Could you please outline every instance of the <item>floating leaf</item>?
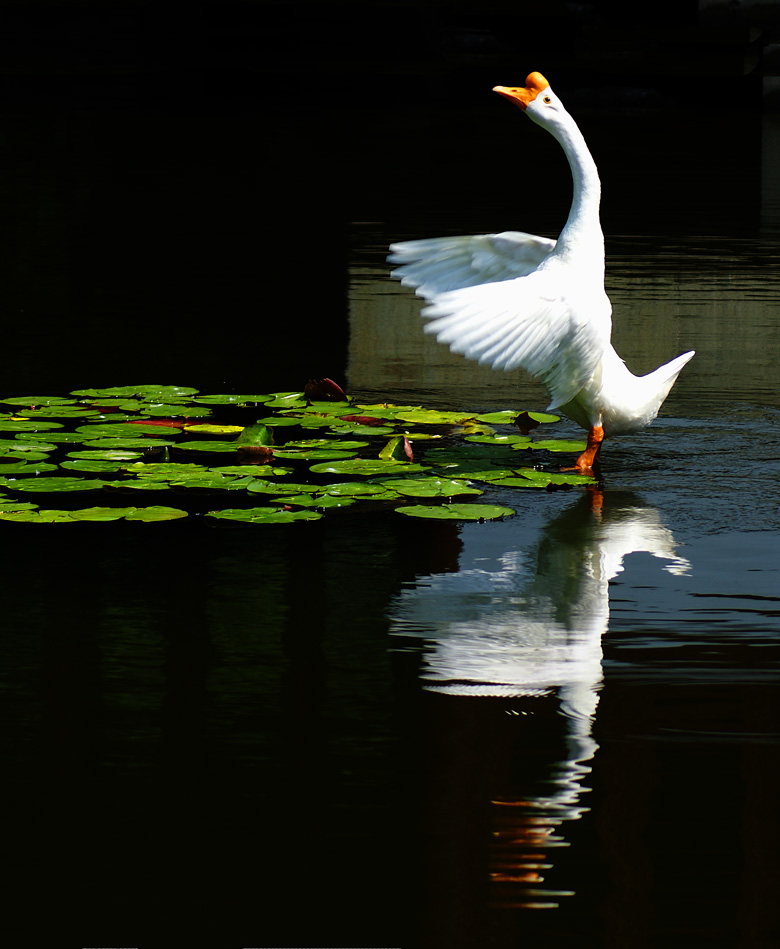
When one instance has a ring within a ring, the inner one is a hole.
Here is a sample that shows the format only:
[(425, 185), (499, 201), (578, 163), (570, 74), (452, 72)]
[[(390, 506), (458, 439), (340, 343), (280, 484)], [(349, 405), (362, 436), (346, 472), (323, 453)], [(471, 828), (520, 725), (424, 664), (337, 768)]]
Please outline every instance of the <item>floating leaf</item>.
[(105, 482), (97, 479), (85, 479), (74, 477), (66, 477), (39, 477), (9, 482), (6, 478), (0, 481), (6, 489), (17, 491), (40, 492), (44, 493), (55, 492), (72, 492), (96, 490), (101, 489)]
[(514, 515), (516, 511), (507, 507), (475, 503), (470, 504), (465, 503), (461, 504), (447, 504), (427, 506), (423, 505), (403, 506), (396, 509), (399, 513), (414, 517), (436, 519), (459, 520), (491, 520)]
[(277, 482), (273, 482), (255, 479), (248, 486), (247, 490), (251, 493), (256, 493), (282, 495), (308, 493), (317, 493), (323, 490), (322, 486), (310, 484)]
[(212, 467), (208, 470), (230, 475), (250, 476), (256, 478), (283, 477), (292, 473), (293, 469), (288, 467), (281, 467), (269, 465), (252, 464), (232, 465)]
[(189, 397), (197, 394), (198, 390), (193, 388), (165, 385), (142, 385), (138, 386), (128, 386), (99, 389), (91, 389), (75, 390), (69, 394), (79, 397), (98, 398), (105, 396), (110, 397), (131, 397), (136, 396), (147, 400), (160, 401)]
[(463, 481), (438, 478), (433, 476), (393, 479), (383, 479), (380, 483), (386, 488), (403, 495), (425, 497), (451, 497), (463, 495), (478, 495), (484, 493), (479, 489), (471, 487)]
[(389, 493), (384, 481), (374, 483), (363, 481), (358, 482), (349, 482), (326, 485), (323, 490), (329, 494), (334, 496), (355, 497), (363, 497), (384, 496)]
[(270, 400), (266, 403), (266, 407), (275, 408), (294, 408), (306, 406), (306, 401), (301, 390), (296, 392), (287, 392), (273, 393)]
[(137, 509), (133, 507), (93, 507), (85, 509), (70, 511), (70, 517), (75, 520), (84, 521), (99, 521), (104, 522), (118, 520), (123, 518)]
[(309, 380), (304, 389), (304, 397), (311, 401), (345, 401), (347, 398), (341, 387), (328, 377), (321, 380)]
[(73, 451), (68, 453), (68, 458), (110, 461), (129, 461), (143, 457), (142, 452), (118, 449), (107, 449), (101, 450), (96, 449), (92, 450), (87, 450)]
[(318, 520), (323, 516), (318, 512), (304, 509), (292, 511), (286, 511), (273, 507), (259, 507), (255, 508), (231, 509), (209, 512), (206, 518), (236, 522), (256, 524), (287, 523), (298, 521), (307, 521)]
[(185, 423), (183, 427), (186, 432), (198, 434), (230, 434), (245, 432), (245, 426), (209, 423)]
[(215, 439), (207, 441), (203, 440), (185, 440), (175, 443), (176, 450), (181, 450), (207, 452), (234, 453), (238, 449), (235, 440), (229, 441)]
[(390, 459), (404, 461), (413, 461), (413, 453), (410, 441), (406, 435), (398, 435), (391, 439), (383, 449), (379, 452), (379, 457), (386, 460)]
[[(139, 421), (119, 422), (107, 422), (78, 426), (75, 431), (82, 434), (85, 439), (128, 437), (129, 438), (137, 438), (143, 435), (158, 436), (168, 433), (161, 431), (162, 425), (144, 420)], [(175, 427), (181, 427), (181, 423), (176, 422)]]
[(338, 461), (326, 462), (311, 466), (310, 470), (314, 473), (321, 474), (359, 474), (367, 476), (372, 475), (395, 473), (405, 473), (422, 472), (428, 469), (422, 465), (391, 460), (371, 459), (352, 459)]
[(5, 476), (9, 475), (20, 476), (36, 475), (42, 472), (49, 472), (57, 469), (58, 465), (45, 462), (29, 462), (25, 460), (17, 462), (6, 462), (0, 463), (0, 476)]
[(13, 397), (5, 397), (0, 400), (3, 404), (15, 405), (19, 405), (27, 407), (35, 407), (55, 405), (70, 405), (74, 404), (76, 400), (72, 398), (52, 396), (17, 396)]
[(267, 403), (271, 401), (272, 396), (268, 395), (257, 395), (218, 394), (214, 395), (199, 395), (192, 400), (198, 404), (217, 405), (246, 405)]
[(492, 424), (511, 424), (521, 414), (517, 411), (507, 410), (480, 414), (476, 416), (477, 421)]
[(153, 522), (174, 520), (184, 518), (188, 516), (188, 512), (177, 508), (161, 506), (150, 506), (138, 508), (126, 515), (126, 520), (130, 521)]
[(273, 435), (267, 426), (260, 422), (257, 422), (244, 428), (236, 441), (236, 445), (243, 446), (262, 447), (266, 447), (273, 444)]
[(397, 411), (394, 418), (414, 424), (430, 424), (459, 425), (473, 419), (475, 415), (462, 412), (442, 411), (420, 408), (409, 411)]
[(578, 440), (545, 439), (546, 440), (529, 443), (528, 447), (537, 451), (542, 449), (554, 452), (581, 452), (585, 450), (587, 442)]
[(48, 432), (65, 427), (62, 423), (18, 418), (0, 418), (0, 431), (27, 432), (34, 432), (43, 431)]
[(71, 512), (59, 510), (36, 510), (12, 511), (0, 510), (0, 520), (21, 523), (61, 523), (66, 522), (73, 523), (77, 522), (71, 516)]
[(331, 449), (317, 449), (294, 451), (290, 451), (274, 449), (273, 456), (280, 459), (292, 461), (319, 460), (331, 459), (332, 460), (353, 458), (357, 452), (351, 451), (342, 451)]
[(520, 435), (480, 434), (478, 435), (469, 435), (465, 437), (465, 441), (483, 444), (516, 448), (521, 447), (527, 447), (530, 443), (530, 438)]
[(271, 503), (278, 505), (290, 505), (298, 507), (317, 509), (323, 509), (345, 507), (356, 503), (356, 498), (342, 497), (326, 494), (311, 495), (303, 494), (292, 496), (284, 496), (274, 499)]

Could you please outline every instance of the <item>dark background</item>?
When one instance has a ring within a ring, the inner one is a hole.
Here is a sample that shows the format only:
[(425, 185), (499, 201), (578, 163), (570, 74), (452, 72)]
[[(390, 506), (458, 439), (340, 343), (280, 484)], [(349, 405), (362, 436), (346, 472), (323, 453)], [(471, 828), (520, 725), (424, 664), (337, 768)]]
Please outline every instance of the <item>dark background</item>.
[[(312, 375), (343, 378), (346, 334), (346, 266), (350, 221), (396, 218), (407, 228), (451, 194), (463, 227), (484, 191), (496, 199), (513, 191), (524, 157), (513, 150), (506, 104), (490, 93), (493, 84), (519, 84), (533, 68), (544, 72), (581, 121), (594, 114), (615, 123), (616, 141), (598, 160), (619, 159), (621, 124), (638, 110), (679, 112), (682, 127), (697, 116), (710, 115), (718, 150), (734, 150), (737, 164), (757, 136), (744, 119), (773, 104), (772, 50), (779, 24), (770, 4), (715, 5), (705, 17), (694, 2), (615, 3), (268, 3), (247, 1), (211, 3), (0, 3), (0, 121), (3, 126), (0, 189), (4, 221), (0, 249), (0, 307), (6, 332), (0, 379), (9, 393), (150, 381), (249, 391), (296, 387)], [(463, 154), (436, 148), (435, 130), (463, 126)], [(507, 139), (507, 147), (479, 146), (484, 141)]]

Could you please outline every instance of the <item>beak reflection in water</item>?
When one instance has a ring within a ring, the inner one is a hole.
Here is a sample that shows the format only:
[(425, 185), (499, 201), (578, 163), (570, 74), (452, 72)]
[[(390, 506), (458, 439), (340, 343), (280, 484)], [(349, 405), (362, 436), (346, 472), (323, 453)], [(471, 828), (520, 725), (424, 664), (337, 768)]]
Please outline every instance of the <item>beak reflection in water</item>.
[(522, 532), (501, 530), (485, 548), (485, 530), (463, 528), (459, 571), (420, 577), (401, 592), (391, 607), (391, 633), (399, 638), (396, 649), (406, 650), (423, 641), (422, 676), (424, 689), (479, 702), (487, 697), (523, 700), (524, 715), (533, 717), (535, 704), (557, 701), (561, 715), (563, 759), (551, 762), (545, 775), (535, 778), (533, 794), (491, 796), (492, 834), (490, 873), (495, 906), (553, 908), (569, 891), (546, 889), (543, 884), (555, 848), (567, 845), (559, 827), (588, 810), (582, 800), (597, 745), (592, 735), (602, 681), (602, 635), (609, 627), (609, 582), (624, 570), (623, 561), (630, 553), (645, 552), (664, 562), (658, 567), (675, 575), (687, 574), (689, 562), (677, 555), (673, 535), (662, 523), (657, 511), (632, 495), (602, 493), (595, 489), (535, 529), (525, 520)]

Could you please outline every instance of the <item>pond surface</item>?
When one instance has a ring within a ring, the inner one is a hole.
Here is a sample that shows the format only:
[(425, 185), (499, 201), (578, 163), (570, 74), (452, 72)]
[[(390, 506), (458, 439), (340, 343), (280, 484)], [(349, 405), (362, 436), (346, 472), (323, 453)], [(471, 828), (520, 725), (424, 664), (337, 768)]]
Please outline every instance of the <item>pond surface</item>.
[[(312, 524), (216, 532), (191, 524), (14, 528), (5, 541), (2, 695), (4, 701), (7, 846), (14, 868), (9, 927), (29, 935), (52, 926), (86, 944), (148, 944), (206, 934), (219, 945), (518, 946), (592, 946), (769, 945), (778, 937), (780, 742), (780, 278), (777, 123), (750, 118), (747, 139), (700, 121), (626, 115), (620, 150), (596, 117), (586, 130), (603, 172), (609, 291), (615, 310), (615, 345), (634, 371), (645, 371), (689, 348), (697, 350), (651, 429), (604, 445), (602, 488), (549, 492), (496, 489), (484, 499), (514, 507), (518, 516), (496, 523), (457, 525), (351, 513)], [(534, 381), (468, 364), (422, 334), (418, 300), (387, 278), (386, 247), (392, 239), (510, 228), (554, 234), (567, 213), (568, 172), (535, 129), (510, 110), (495, 123), (475, 116), (479, 136), (444, 135), (451, 114), (385, 116), (346, 151), (344, 217), (354, 219), (348, 253), (334, 280), (348, 283), (349, 342), (339, 344), (347, 391), (356, 396), (444, 408), (544, 410), (546, 395)], [(93, 379), (102, 300), (118, 321), (134, 301), (115, 303), (127, 268), (98, 273), (102, 293), (62, 304), (70, 320), (84, 303), (86, 352), (61, 361), (62, 331), (46, 347), (17, 323), (13, 333), (24, 367), (8, 359), (14, 393), (128, 382), (134, 361), (158, 376), (167, 361), (131, 334), (123, 360)], [(213, 388), (231, 378), (228, 351), (265, 350), (246, 319), (219, 336), (211, 366), (201, 338), (166, 327), (161, 341), (176, 377), (141, 380)], [(549, 158), (552, 187), (506, 200), (483, 147), (500, 136)], [(235, 390), (263, 391), (244, 358), (238, 359)], [(281, 354), (274, 378), (295, 368), (295, 351)], [(36, 297), (39, 310), (57, 306), (56, 286)], [(95, 178), (84, 173), (83, 186), (95, 202)], [(61, 287), (85, 287), (69, 269)], [(563, 420), (560, 437), (580, 436)], [(419, 153), (414, 168), (395, 159)], [(297, 264), (305, 282), (307, 247)]]

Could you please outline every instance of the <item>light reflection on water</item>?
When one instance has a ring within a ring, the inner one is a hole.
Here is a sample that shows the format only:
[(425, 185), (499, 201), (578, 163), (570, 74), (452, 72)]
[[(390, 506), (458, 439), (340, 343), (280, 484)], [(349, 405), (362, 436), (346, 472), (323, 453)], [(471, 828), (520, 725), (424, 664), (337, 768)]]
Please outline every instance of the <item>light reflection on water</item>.
[(555, 692), (561, 707), (566, 757), (552, 764), (545, 793), (493, 799), (494, 827), (490, 878), (501, 891), (494, 905), (528, 908), (555, 908), (565, 891), (548, 889), (539, 859), (552, 861), (554, 849), (566, 845), (564, 823), (578, 818), (588, 809), (581, 797), (590, 790), (586, 783), (598, 745), (592, 735), (602, 681), (602, 637), (610, 625), (610, 582), (623, 573), (625, 558), (644, 551), (663, 563), (645, 573), (657, 596), (665, 586), (656, 575), (663, 570), (676, 577), (686, 577), (691, 564), (677, 553), (673, 535), (662, 523), (657, 512), (637, 499), (593, 490), (541, 525), (528, 516), (521, 537), (513, 530), (482, 531), (467, 527), (461, 532), (463, 547), (458, 571), (423, 577), (406, 587), (391, 605), (391, 635), (425, 639), (421, 677), (425, 688), (455, 696), (541, 697)]
[[(605, 444), (603, 510), (598, 516), (583, 499), (561, 508), (561, 498), (491, 496), (489, 500), (518, 508), (518, 517), (504, 524), (462, 527), (458, 569), (420, 574), (392, 601), (391, 627), (400, 651), (419, 650), (421, 687), (436, 695), (437, 725), (427, 739), (444, 759), (428, 794), (447, 808), (430, 822), (430, 833), (443, 842), (430, 850), (431, 873), (452, 881), (452, 896), (430, 924), (453, 945), (469, 945), (451, 919), (479, 919), (478, 901), (449, 873), (449, 864), (464, 847), (465, 826), (481, 827), (489, 842), (481, 864), (494, 914), (519, 914), (511, 924), (486, 915), (481, 921), (506, 931), (502, 947), (539, 937), (540, 944), (561, 945), (584, 924), (627, 945), (626, 919), (645, 920), (644, 936), (632, 924), (630, 942), (681, 938), (686, 931), (714, 944), (732, 939), (758, 945), (778, 932), (778, 915), (765, 902), (779, 874), (772, 800), (780, 793), (780, 410), (777, 369), (780, 364), (780, 248), (766, 237), (607, 236), (607, 284), (613, 302), (615, 346), (634, 371), (645, 372), (689, 347), (697, 350), (651, 429)], [(384, 249), (393, 236), (379, 227), (358, 229), (351, 278), (350, 383), (384, 396), (482, 408), (545, 408), (545, 391), (526, 376), (496, 373), (455, 356), (420, 332), (419, 300), (387, 279)], [(749, 868), (727, 899), (714, 865), (724, 862)], [(490, 818), (454, 787), (471, 769), (481, 772), (478, 795)], [(674, 841), (683, 841), (684, 862), (674, 866)], [(728, 816), (708, 800), (713, 787)], [(569, 553), (546, 563), (540, 551)], [(578, 430), (563, 419), (564, 438)], [(482, 744), (499, 746), (486, 760)], [(511, 739), (502, 716), (516, 723)]]

